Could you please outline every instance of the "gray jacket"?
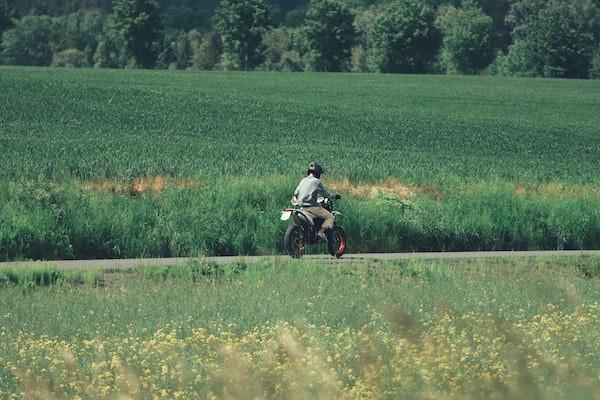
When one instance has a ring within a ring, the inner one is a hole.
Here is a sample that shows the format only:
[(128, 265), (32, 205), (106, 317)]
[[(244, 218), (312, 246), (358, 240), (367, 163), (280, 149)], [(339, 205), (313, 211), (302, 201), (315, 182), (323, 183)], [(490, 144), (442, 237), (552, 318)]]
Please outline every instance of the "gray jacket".
[(331, 198), (331, 196), (324, 188), (320, 180), (312, 175), (310, 175), (301, 180), (294, 192), (294, 196), (297, 200), (300, 207), (314, 207), (319, 206), (317, 199), (321, 197)]

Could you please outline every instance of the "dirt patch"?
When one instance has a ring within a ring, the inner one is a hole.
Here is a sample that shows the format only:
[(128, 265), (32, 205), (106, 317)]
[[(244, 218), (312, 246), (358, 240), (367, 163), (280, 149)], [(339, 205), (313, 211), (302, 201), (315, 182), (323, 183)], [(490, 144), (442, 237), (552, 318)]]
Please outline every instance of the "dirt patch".
[(423, 191), (417, 187), (403, 184), (394, 179), (391, 178), (386, 180), (373, 183), (352, 183), (348, 180), (328, 181), (327, 185), (335, 191), (341, 193), (348, 193), (355, 197), (364, 198), (374, 198), (383, 193), (390, 193), (395, 195), (401, 199), (406, 200), (411, 199), (414, 195), (415, 192)]
[(535, 185), (528, 187), (521, 185), (516, 187), (515, 192), (517, 195), (522, 197), (527, 196), (557, 197), (584, 198), (590, 196), (600, 196), (600, 188), (589, 187), (589, 188), (578, 186), (568, 186), (561, 183), (547, 183), (549, 184)]
[(87, 182), (81, 183), (81, 187), (88, 190), (100, 191), (104, 191), (133, 196), (139, 196), (151, 193), (159, 197), (167, 187), (173, 187), (179, 189), (195, 188), (200, 186), (199, 182), (190, 178), (180, 179), (167, 178), (160, 176), (146, 178), (135, 178), (130, 181), (125, 183), (113, 181), (91, 182)]

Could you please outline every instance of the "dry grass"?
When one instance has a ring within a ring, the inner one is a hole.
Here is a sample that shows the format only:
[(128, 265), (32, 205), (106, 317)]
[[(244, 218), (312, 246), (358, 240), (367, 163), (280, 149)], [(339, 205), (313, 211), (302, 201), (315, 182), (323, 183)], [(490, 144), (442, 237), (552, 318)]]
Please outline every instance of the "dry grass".
[(534, 196), (556, 198), (583, 198), (591, 196), (596, 196), (600, 197), (600, 188), (591, 186), (580, 186), (572, 185), (574, 186), (554, 182), (556, 183), (550, 183), (530, 186), (520, 185), (516, 186), (515, 193), (519, 196)]
[(355, 197), (364, 198), (375, 198), (384, 193), (391, 193), (404, 200), (408, 200), (412, 198), (417, 191), (422, 191), (418, 186), (403, 184), (393, 178), (389, 178), (385, 180), (372, 183), (355, 183), (351, 182), (347, 179), (332, 181), (327, 181), (326, 184), (335, 191), (341, 193), (348, 193)]
[(98, 191), (106, 191), (120, 194), (124, 194), (134, 196), (139, 196), (151, 193), (157, 196), (161, 196), (165, 189), (170, 188), (183, 189), (201, 187), (200, 182), (191, 178), (177, 179), (160, 176), (135, 178), (125, 183), (109, 180), (98, 182), (84, 182), (80, 183), (81, 187), (87, 190)]

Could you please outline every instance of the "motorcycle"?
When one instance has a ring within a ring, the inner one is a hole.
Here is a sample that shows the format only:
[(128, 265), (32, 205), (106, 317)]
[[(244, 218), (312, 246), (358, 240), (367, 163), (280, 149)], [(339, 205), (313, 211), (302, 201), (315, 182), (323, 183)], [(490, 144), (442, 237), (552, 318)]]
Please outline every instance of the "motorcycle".
[[(281, 220), (286, 221), (292, 218), (293, 222), (287, 229), (284, 238), (284, 245), (288, 255), (294, 258), (299, 258), (303, 256), (308, 246), (320, 243), (323, 240), (317, 235), (324, 221), (322, 218), (317, 217), (306, 211), (299, 208), (285, 208), (281, 213)], [(332, 228), (328, 229), (325, 233), (327, 240), (327, 248), (329, 253), (334, 257), (339, 258), (343, 256), (347, 248), (346, 235), (342, 227), (337, 225), (335, 222), (341, 213), (333, 210), (334, 204), (334, 200), (338, 200), (342, 197), (336, 194), (333, 199), (325, 198), (319, 198), (318, 203), (323, 207), (334, 215), (334, 224)]]

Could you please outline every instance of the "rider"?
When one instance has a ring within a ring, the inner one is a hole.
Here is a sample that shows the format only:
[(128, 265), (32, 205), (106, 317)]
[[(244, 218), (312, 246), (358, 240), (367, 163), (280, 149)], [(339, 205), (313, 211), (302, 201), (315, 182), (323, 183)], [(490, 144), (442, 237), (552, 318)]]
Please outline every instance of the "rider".
[(322, 218), (324, 221), (317, 235), (327, 241), (325, 233), (326, 230), (333, 227), (334, 221), (334, 217), (332, 213), (320, 206), (317, 200), (321, 197), (328, 198), (332, 196), (324, 188), (320, 180), (320, 176), (324, 171), (320, 164), (313, 162), (309, 165), (306, 178), (305, 176), (295, 190), (294, 195), (292, 199), (292, 203), (300, 206), (302, 210), (306, 211), (317, 217)]

